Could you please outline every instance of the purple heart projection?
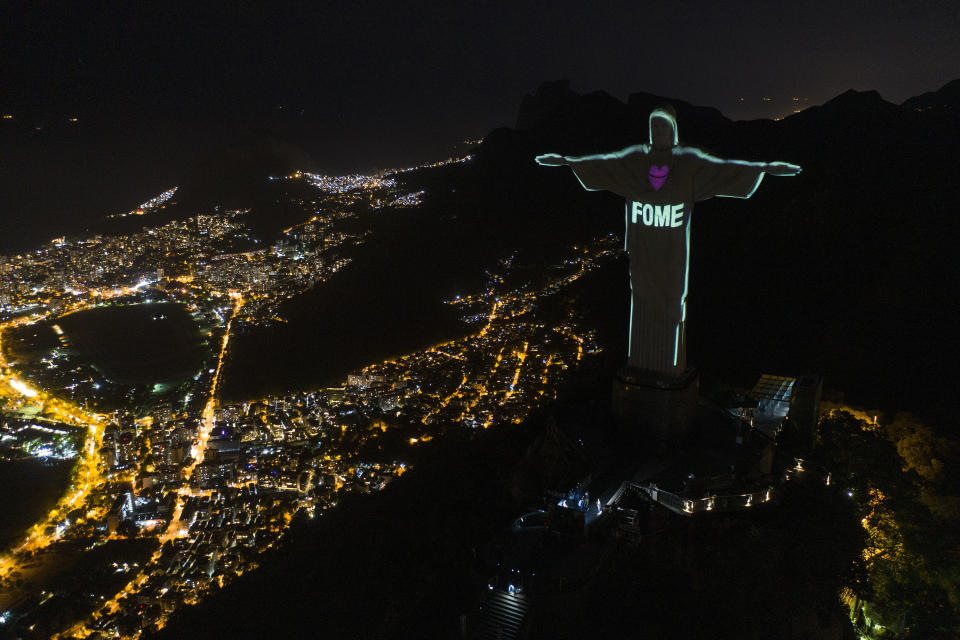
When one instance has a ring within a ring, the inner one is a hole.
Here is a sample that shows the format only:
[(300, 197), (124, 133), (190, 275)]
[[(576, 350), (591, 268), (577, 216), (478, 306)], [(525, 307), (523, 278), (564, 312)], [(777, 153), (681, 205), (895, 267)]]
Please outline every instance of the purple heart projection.
[(658, 191), (664, 183), (669, 172), (669, 167), (666, 165), (659, 167), (655, 165), (651, 165), (649, 172), (649, 180), (654, 189)]

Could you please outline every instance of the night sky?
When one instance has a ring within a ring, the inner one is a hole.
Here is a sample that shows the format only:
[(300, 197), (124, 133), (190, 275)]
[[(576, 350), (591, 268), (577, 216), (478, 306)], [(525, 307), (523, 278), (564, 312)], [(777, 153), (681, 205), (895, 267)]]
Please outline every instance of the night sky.
[[(263, 3), (4, 2), (0, 11), (0, 110), (16, 117), (0, 126), (29, 129), (35, 137), (6, 142), (0, 160), (6, 167), (4, 215), (14, 215), (10, 207), (49, 209), (63, 204), (65, 196), (110, 184), (135, 184), (145, 199), (166, 186), (202, 153), (242, 131), (265, 127), (307, 150), (321, 169), (333, 172), (395, 166), (445, 156), (456, 142), (514, 123), (520, 99), (544, 81), (567, 77), (578, 93), (602, 89), (623, 100), (632, 92), (645, 91), (716, 107), (732, 118), (774, 117), (791, 112), (793, 95), (817, 105), (849, 88), (876, 89), (892, 103), (937, 88), (960, 75), (960, 3), (950, 0), (909, 3), (892, 1), (706, 2), (533, 2), (394, 2), (349, 1), (267, 5)], [(90, 160), (56, 142), (72, 116), (85, 136), (80, 147), (97, 151)], [(43, 188), (43, 202), (23, 202), (22, 190)], [(74, 172), (81, 165), (98, 169), (89, 179)]]

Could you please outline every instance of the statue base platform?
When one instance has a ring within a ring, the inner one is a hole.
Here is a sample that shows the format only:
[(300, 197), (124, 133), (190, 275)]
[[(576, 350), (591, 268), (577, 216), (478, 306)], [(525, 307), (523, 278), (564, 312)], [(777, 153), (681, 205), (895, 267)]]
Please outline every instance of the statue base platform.
[(621, 429), (632, 436), (661, 442), (682, 440), (690, 430), (697, 415), (699, 382), (698, 371), (690, 367), (677, 378), (668, 377), (661, 373), (624, 367), (617, 372), (613, 382), (612, 399), (613, 413)]

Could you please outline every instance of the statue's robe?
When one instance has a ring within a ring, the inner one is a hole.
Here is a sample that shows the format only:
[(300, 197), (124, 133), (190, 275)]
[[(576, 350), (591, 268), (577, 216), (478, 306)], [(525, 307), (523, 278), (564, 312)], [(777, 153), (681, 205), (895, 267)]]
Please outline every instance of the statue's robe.
[(691, 216), (694, 203), (716, 196), (747, 198), (755, 191), (761, 181), (766, 163), (719, 159), (692, 147), (675, 146), (667, 150), (657, 150), (648, 145), (636, 145), (614, 153), (565, 158), (585, 189), (610, 191), (626, 198), (625, 248), (629, 252), (632, 290), (628, 355), (628, 363), (630, 367), (672, 377), (679, 377), (687, 369), (685, 330), (687, 288), (688, 290)]

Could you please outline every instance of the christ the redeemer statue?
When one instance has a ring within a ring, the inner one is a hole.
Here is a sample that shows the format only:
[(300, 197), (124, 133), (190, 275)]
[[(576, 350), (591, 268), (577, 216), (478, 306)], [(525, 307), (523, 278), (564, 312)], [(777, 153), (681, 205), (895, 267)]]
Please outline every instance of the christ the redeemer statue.
[(636, 145), (611, 153), (578, 157), (545, 154), (535, 158), (539, 164), (549, 166), (569, 165), (585, 189), (610, 191), (626, 198), (625, 249), (629, 252), (632, 290), (628, 350), (628, 367), (660, 377), (678, 378), (687, 370), (685, 328), (690, 242), (691, 215), (694, 203), (716, 196), (747, 198), (757, 189), (765, 173), (784, 176), (798, 174), (802, 168), (785, 162), (754, 162), (720, 159), (695, 148), (678, 145), (678, 130), (675, 112), (670, 106), (653, 110), (649, 117), (649, 144)]

